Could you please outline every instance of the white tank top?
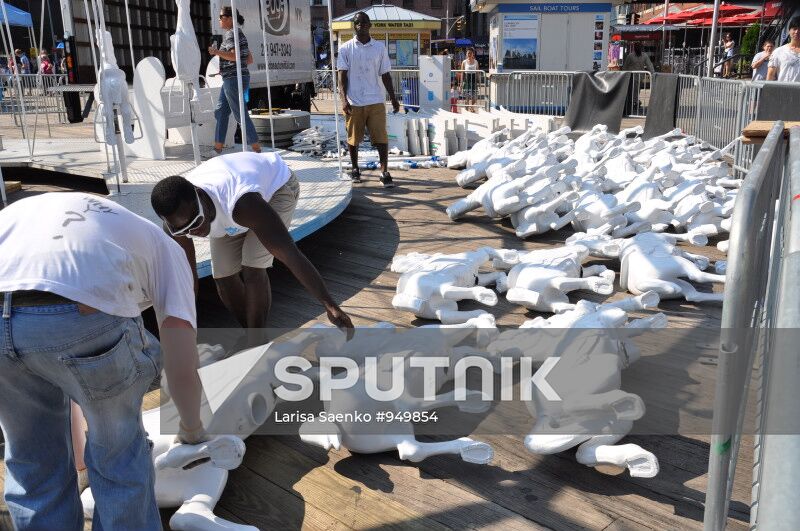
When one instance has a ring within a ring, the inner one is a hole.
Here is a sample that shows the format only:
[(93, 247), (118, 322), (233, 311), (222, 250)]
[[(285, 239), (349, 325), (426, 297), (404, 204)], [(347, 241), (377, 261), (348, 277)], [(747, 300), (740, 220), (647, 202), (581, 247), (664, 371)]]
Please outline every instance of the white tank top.
[(464, 60), (462, 64), (463, 65), (463, 69), (467, 71), (477, 71), (479, 65), (477, 60), (472, 63), (468, 63), (470, 62), (466, 60)]

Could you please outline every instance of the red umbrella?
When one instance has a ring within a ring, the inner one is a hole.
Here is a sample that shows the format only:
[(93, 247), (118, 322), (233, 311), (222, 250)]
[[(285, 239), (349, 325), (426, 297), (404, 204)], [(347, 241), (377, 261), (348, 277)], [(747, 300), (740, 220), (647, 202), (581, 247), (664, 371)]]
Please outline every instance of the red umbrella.
[(679, 23), (695, 17), (695, 14), (698, 9), (705, 9), (704, 6), (700, 6), (677, 12), (671, 13), (666, 16), (659, 16), (652, 18), (645, 22), (645, 24)]
[(706, 18), (701, 18), (693, 19), (688, 21), (687, 24), (699, 26), (712, 25), (713, 21), (713, 17), (708, 17)]
[(657, 16), (646, 21), (646, 22), (643, 23), (647, 25), (660, 24), (666, 22), (669, 17)]
[(749, 24), (757, 22), (761, 20), (760, 12), (727, 17), (722, 17), (717, 20), (721, 24), (731, 24), (735, 25), (742, 24)]
[[(747, 13), (753, 11), (752, 7), (735, 6), (722, 3), (719, 8), (719, 15), (730, 16)], [(713, 7), (703, 7), (705, 8), (698, 9), (691, 12), (694, 16), (691, 18), (713, 17), (714, 9)]]
[(707, 9), (705, 6), (695, 6), (697, 7), (690, 8), (672, 15), (672, 22), (685, 22), (691, 19), (696, 18), (704, 15), (699, 11), (703, 11)]

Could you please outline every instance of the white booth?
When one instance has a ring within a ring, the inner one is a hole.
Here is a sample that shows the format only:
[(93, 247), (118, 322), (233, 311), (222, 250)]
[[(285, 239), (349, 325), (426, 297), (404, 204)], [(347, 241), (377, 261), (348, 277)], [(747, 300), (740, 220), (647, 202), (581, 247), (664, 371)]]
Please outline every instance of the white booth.
[(531, 70), (560, 71), (581, 71), (606, 69), (608, 61), (607, 51), (613, 6), (611, 2), (604, 3), (575, 1), (566, 3), (512, 0), (497, 1), (487, 0), (472, 1), (473, 11), (489, 14), (490, 26), (489, 52), (490, 58), (490, 73)]

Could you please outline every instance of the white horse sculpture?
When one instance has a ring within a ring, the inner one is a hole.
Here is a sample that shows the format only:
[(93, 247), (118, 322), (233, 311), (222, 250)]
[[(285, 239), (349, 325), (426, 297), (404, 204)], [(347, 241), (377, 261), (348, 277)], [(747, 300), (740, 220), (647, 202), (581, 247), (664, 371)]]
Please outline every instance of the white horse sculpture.
[(128, 86), (124, 72), (118, 66), (114, 52), (111, 34), (107, 31), (98, 30), (96, 34), (100, 50), (102, 67), (99, 80), (94, 89), (94, 96), (98, 103), (97, 115), (102, 118), (104, 126), (104, 135), (103, 142), (113, 146), (117, 144), (115, 129), (115, 107), (119, 112), (122, 119), (121, 131), (125, 142), (129, 144), (133, 142), (133, 124), (135, 113), (128, 99)]

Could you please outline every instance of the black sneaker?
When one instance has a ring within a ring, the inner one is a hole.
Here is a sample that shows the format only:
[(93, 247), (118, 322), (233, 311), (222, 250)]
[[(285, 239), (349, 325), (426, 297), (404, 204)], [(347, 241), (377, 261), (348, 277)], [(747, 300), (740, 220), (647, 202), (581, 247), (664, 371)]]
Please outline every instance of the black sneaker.
[(383, 185), (384, 188), (391, 188), (395, 187), (395, 185), (389, 172), (387, 172), (389, 171), (383, 172), (381, 178), (380, 176), (380, 181)]
[(353, 168), (349, 173), (350, 178), (353, 183), (362, 183), (361, 175), (360, 174), (360, 170), (356, 168)]

